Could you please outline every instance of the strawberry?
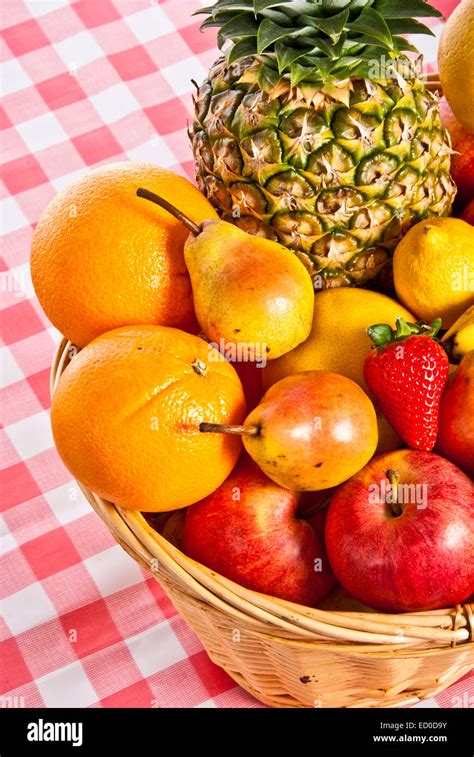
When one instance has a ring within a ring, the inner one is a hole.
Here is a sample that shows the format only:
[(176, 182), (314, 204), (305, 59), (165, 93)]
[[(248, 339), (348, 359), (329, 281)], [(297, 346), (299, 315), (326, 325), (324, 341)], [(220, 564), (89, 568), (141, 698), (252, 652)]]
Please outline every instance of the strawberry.
[(407, 323), (399, 316), (395, 331), (387, 324), (375, 325), (366, 330), (375, 345), (365, 361), (364, 374), (367, 385), (376, 398), (386, 418), (410, 448), (430, 452), (435, 444), (438, 431), (438, 419), (440, 399), (448, 377), (449, 363), (446, 353), (435, 337), (441, 325), (440, 319), (429, 325), (421, 321), (415, 324)]

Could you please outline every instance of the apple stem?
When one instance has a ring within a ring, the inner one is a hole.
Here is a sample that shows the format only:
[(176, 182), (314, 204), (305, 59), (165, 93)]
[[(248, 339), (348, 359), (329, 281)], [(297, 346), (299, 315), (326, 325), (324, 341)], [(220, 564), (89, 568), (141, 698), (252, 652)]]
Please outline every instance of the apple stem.
[(202, 422), (199, 427), (200, 432), (205, 433), (223, 433), (242, 436), (244, 435), (249, 436), (258, 436), (260, 433), (260, 427), (254, 426), (233, 425), (208, 423)]
[(392, 494), (391, 499), (391, 507), (393, 515), (397, 517), (401, 515), (403, 511), (398, 500), (398, 486), (400, 479), (399, 473), (395, 469), (390, 469), (386, 471), (386, 476), (391, 486), (391, 490)]
[(153, 192), (145, 188), (139, 188), (136, 193), (137, 197), (148, 200), (158, 205), (167, 211), (188, 228), (190, 232), (196, 236), (200, 234), (202, 230), (200, 226), (195, 223), (187, 216), (166, 200)]

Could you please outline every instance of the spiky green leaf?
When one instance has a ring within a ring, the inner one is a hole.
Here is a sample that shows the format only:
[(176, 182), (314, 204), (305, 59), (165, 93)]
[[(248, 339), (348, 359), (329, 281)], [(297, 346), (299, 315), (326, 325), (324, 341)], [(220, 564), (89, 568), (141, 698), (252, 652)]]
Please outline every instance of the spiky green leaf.
[(291, 19), (284, 13), (278, 10), (274, 9), (268, 9), (261, 12), (262, 18), (267, 18), (271, 20), (275, 23), (290, 29), (292, 31)]
[(227, 51), (226, 56), (227, 65), (230, 65), (246, 57), (257, 53), (257, 46), (256, 37), (247, 39), (246, 39), (236, 43)]
[(321, 18), (314, 18), (312, 19), (306, 15), (302, 17), (305, 22), (314, 27), (328, 36), (335, 45), (338, 42), (344, 30), (349, 19), (349, 11), (346, 9), (340, 13), (325, 19)]
[[(235, 62), (241, 57), (257, 54), (263, 56), (265, 66), (282, 75), (290, 72), (294, 80), (304, 74), (310, 82), (333, 79), (367, 69), (366, 62), (382, 65), (386, 59), (395, 58), (405, 50), (416, 51), (411, 43), (404, 40), (402, 35), (419, 33), (431, 34), (427, 27), (416, 21), (416, 17), (440, 16), (425, 0), (218, 0), (213, 4), (196, 12), (208, 15), (201, 28), (218, 27), (218, 45), (225, 50), (227, 41), (234, 43), (226, 52), (226, 60)], [(356, 65), (356, 58), (362, 65)]]
[(362, 78), (372, 78), (372, 68), (373, 64), (372, 60), (360, 60), (357, 66), (351, 72), (352, 76), (356, 76)]
[(205, 15), (212, 14), (213, 8), (214, 6), (210, 5), (212, 6), (208, 6), (195, 10), (192, 15), (194, 16), (199, 15)]
[(411, 43), (403, 37), (395, 36), (394, 39), (397, 49), (397, 51), (402, 52), (407, 51), (417, 53), (419, 52), (416, 46)]
[(310, 0), (290, 0), (290, 2), (285, 5), (285, 11), (291, 19), (292, 18), (306, 14), (310, 15), (314, 17), (323, 16), (325, 12), (323, 6), (319, 4), (316, 4)]
[(283, 3), (279, 0), (252, 0), (251, 4), (256, 15), (260, 13), (268, 8), (277, 7), (281, 6)]
[(231, 13), (227, 19), (215, 19), (211, 16), (205, 21), (201, 24), (200, 28), (201, 32), (208, 28), (216, 27), (221, 28), (226, 20), (231, 20), (235, 17)]
[(313, 40), (315, 47), (326, 56), (329, 60), (333, 60), (338, 57), (338, 53), (334, 46), (327, 40), (321, 37), (318, 37)]
[(430, 28), (414, 19), (404, 18), (398, 19), (388, 19), (387, 24), (392, 35), (411, 34), (421, 34), (435, 36), (434, 32)]
[(226, 13), (230, 11), (235, 15), (240, 12), (251, 12), (253, 9), (253, 0), (244, 0), (240, 2), (235, 2), (232, 0), (221, 0), (212, 7), (212, 16), (217, 17), (223, 13)]
[(443, 14), (424, 0), (375, 0), (373, 8), (386, 19), (400, 18), (443, 17)]
[(383, 17), (377, 12), (370, 7), (364, 8), (359, 17), (348, 25), (351, 30), (371, 37), (382, 43), (389, 49), (393, 49), (393, 40), (389, 29)]
[(280, 42), (275, 43), (275, 51), (279, 72), (282, 73), (294, 63), (305, 55), (306, 55), (306, 51), (302, 50), (298, 50), (287, 46)]
[(275, 88), (277, 84), (280, 79), (280, 75), (277, 70), (273, 70), (270, 66), (262, 65), (259, 70), (258, 75), (258, 81), (260, 88), (267, 92), (271, 91)]
[(286, 28), (282, 27), (268, 19), (264, 19), (258, 29), (258, 51), (260, 55), (262, 53), (281, 39), (295, 39), (309, 34), (313, 31), (311, 27), (304, 27), (290, 31)]
[(349, 53), (354, 55), (362, 51), (364, 47), (364, 44), (350, 39), (346, 39), (344, 43), (343, 49), (342, 53)]
[(349, 72), (358, 66), (360, 62), (360, 58), (347, 56), (341, 58), (334, 64), (332, 68), (332, 72), (336, 72), (341, 73), (345, 71)]
[(300, 82), (304, 81), (308, 81), (311, 75), (314, 74), (314, 69), (309, 69), (308, 67), (300, 65), (299, 63), (296, 63), (291, 66), (291, 76), (290, 83), (292, 88), (297, 87)]
[(246, 13), (241, 13), (236, 16), (224, 24), (221, 28), (222, 35), (227, 39), (239, 40), (250, 37), (256, 37), (259, 29), (258, 22)]
[(333, 62), (325, 59), (314, 59), (314, 64), (318, 71), (319, 76), (324, 80), (328, 78), (332, 69)]
[(288, 29), (284, 27), (279, 26), (269, 19), (264, 19), (258, 29), (257, 43), (258, 51), (260, 54), (280, 40), (288, 38)]
[(370, 41), (366, 41), (366, 45), (363, 51), (360, 55), (361, 58), (377, 63), (381, 63), (385, 64), (388, 56), (384, 54), (385, 49), (382, 43), (375, 43)]

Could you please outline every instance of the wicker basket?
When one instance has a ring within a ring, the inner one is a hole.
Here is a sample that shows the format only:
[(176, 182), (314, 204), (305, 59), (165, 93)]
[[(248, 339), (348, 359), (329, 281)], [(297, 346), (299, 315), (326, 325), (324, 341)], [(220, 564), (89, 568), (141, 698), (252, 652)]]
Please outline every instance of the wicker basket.
[[(152, 528), (140, 512), (123, 510), (81, 487), (85, 496), (121, 546), (136, 560), (153, 573), (185, 620), (199, 638), (212, 660), (223, 668), (238, 683), (259, 700), (274, 707), (393, 707), (412, 704), (436, 694), (470, 671), (474, 667), (473, 604), (436, 611), (402, 615), (376, 614), (357, 604), (341, 591), (336, 590), (322, 605), (325, 609), (311, 609), (250, 591), (217, 574), (187, 557)], [(64, 339), (56, 352), (51, 375), (51, 393), (70, 359), (71, 344)]]
[[(250, 591), (217, 574), (187, 557), (152, 528), (139, 512), (122, 510), (81, 486), (84, 495), (128, 554), (153, 573), (185, 620), (200, 640), (213, 661), (220, 666), (241, 686), (260, 701), (272, 707), (390, 707), (407, 706), (428, 698), (448, 687), (474, 667), (474, 625), (472, 604), (437, 611), (398, 615), (372, 613), (336, 588), (320, 609), (311, 609)], [(51, 371), (51, 394), (70, 359), (71, 344), (63, 339), (57, 350)], [(437, 75), (429, 75), (428, 85), (431, 90), (441, 90)]]

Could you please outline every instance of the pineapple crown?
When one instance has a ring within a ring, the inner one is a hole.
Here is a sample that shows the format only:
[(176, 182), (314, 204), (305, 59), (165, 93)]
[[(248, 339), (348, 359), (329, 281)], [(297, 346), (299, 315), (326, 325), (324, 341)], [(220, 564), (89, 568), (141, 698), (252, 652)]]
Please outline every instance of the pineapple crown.
[(231, 65), (248, 56), (261, 56), (262, 64), (260, 73), (261, 85), (274, 86), (284, 76), (290, 79), (292, 88), (303, 81), (323, 84), (329, 81), (341, 81), (351, 77), (382, 79), (390, 77), (373, 73), (387, 67), (385, 63), (404, 56), (405, 51), (418, 52), (401, 34), (434, 34), (415, 18), (443, 16), (425, 0), (218, 0), (215, 4), (199, 10), (195, 13), (209, 15), (200, 28), (218, 27), (218, 43), (220, 50), (230, 41), (225, 51), (227, 64)]

